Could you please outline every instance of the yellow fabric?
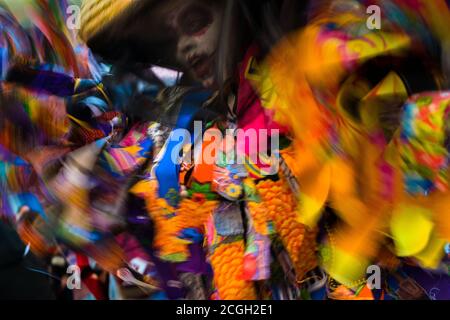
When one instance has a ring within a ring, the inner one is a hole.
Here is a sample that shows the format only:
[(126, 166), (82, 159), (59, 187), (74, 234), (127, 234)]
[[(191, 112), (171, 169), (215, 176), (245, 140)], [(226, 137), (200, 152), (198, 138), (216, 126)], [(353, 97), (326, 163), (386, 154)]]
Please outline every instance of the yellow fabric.
[(391, 233), (393, 237), (398, 255), (401, 256), (413, 256), (425, 249), (430, 239), (434, 227), (430, 217), (432, 212), (421, 207), (406, 203), (398, 207), (393, 213), (390, 223)]
[(214, 272), (214, 284), (221, 300), (253, 300), (257, 298), (255, 290), (252, 282), (242, 279), (244, 261), (244, 256), (245, 248), (243, 239), (232, 243), (224, 243), (218, 246), (210, 256), (210, 262)]
[(190, 199), (182, 199), (178, 208), (171, 207), (166, 200), (157, 196), (157, 191), (158, 185), (156, 180), (143, 180), (136, 184), (130, 191), (135, 194), (141, 196), (145, 199), (148, 211), (155, 224), (155, 231), (154, 246), (157, 251), (161, 259), (171, 261), (185, 261), (189, 256), (189, 250), (188, 245), (192, 242), (180, 238), (182, 229), (193, 228), (203, 229), (206, 222), (218, 205), (218, 201), (206, 201), (201, 204)]
[(277, 234), (282, 242), (288, 253), (295, 269), (298, 280), (302, 280), (306, 273), (316, 267), (318, 262), (316, 256), (316, 237), (318, 231), (316, 227), (310, 228), (297, 221), (297, 201), (293, 193), (285, 180), (282, 176), (279, 181), (266, 180), (259, 182), (256, 186), (258, 193), (261, 198), (261, 202), (257, 204), (253, 204), (249, 203), (249, 208), (253, 217), (257, 215), (265, 209), (267, 219), (273, 222)]
[(94, 36), (106, 26), (111, 21), (119, 17), (137, 1), (133, 0), (84, 0), (81, 9), (81, 29), (79, 35), (85, 41), (87, 41)]
[[(406, 88), (399, 76), (392, 72), (373, 88), (359, 79), (351, 76), (342, 84), (344, 77), (352, 74), (352, 68), (380, 55), (404, 56), (411, 45), (411, 38), (401, 32), (374, 31), (351, 39), (322, 35), (323, 25), (333, 23), (340, 27), (366, 23), (351, 15), (345, 14), (314, 22), (301, 31), (282, 41), (271, 53), (267, 60), (258, 67), (263, 76), (252, 83), (264, 98), (263, 106), (275, 111), (275, 119), (281, 124), (290, 128), (293, 138), (292, 150), (282, 156), (299, 183), (300, 188), (298, 220), (312, 226), (319, 220), (322, 207), (328, 202), (345, 223), (335, 230), (335, 236), (333, 264), (327, 267), (332, 277), (347, 284), (359, 278), (372, 259), (375, 259), (383, 239), (390, 231), (396, 245), (397, 255), (416, 257), (423, 265), (435, 267), (440, 255), (443, 240), (448, 238), (450, 226), (444, 215), (448, 218), (448, 196), (442, 193), (432, 196), (413, 207), (404, 190), (399, 158), (398, 147), (383, 136), (383, 124), (379, 117), (382, 113), (402, 104), (407, 98)], [(348, 93), (358, 98), (359, 119), (351, 115), (343, 98)], [(418, 231), (418, 237), (413, 237), (411, 230)], [(391, 175), (387, 174), (382, 170), (392, 170)]]

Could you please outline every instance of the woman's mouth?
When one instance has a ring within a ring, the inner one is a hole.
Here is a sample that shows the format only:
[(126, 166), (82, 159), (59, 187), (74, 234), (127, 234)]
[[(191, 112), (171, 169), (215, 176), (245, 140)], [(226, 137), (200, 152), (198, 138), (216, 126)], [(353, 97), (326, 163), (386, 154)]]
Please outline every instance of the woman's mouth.
[(205, 54), (201, 54), (203, 55), (195, 55), (188, 59), (188, 63), (190, 68), (193, 72), (196, 78), (200, 79), (201, 80), (205, 79), (211, 76), (212, 72), (212, 57)]

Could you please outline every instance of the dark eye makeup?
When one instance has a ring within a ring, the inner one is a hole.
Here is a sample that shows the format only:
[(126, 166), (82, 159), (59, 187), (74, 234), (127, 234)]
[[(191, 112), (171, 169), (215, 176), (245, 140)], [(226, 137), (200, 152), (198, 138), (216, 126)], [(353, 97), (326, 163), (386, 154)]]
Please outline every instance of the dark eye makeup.
[(212, 23), (213, 19), (212, 11), (208, 8), (204, 6), (196, 4), (193, 4), (184, 9), (179, 15), (177, 23), (180, 32), (189, 35), (194, 35), (202, 32), (207, 27)]

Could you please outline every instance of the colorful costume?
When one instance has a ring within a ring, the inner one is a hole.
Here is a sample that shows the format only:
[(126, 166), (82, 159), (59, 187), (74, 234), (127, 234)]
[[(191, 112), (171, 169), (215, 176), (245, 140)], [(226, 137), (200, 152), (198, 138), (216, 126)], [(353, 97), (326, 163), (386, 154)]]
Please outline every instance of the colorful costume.
[[(414, 257), (418, 264), (427, 268), (438, 268), (444, 256), (444, 246), (449, 241), (447, 198), (448, 168), (448, 151), (446, 139), (449, 93), (441, 90), (443, 77), (438, 65), (432, 65), (436, 55), (433, 44), (445, 40), (442, 31), (448, 29), (449, 11), (444, 1), (431, 2), (425, 1), (408, 2), (400, 1), (377, 2), (383, 13), (383, 27), (380, 31), (366, 28), (367, 17), (363, 11), (362, 3), (354, 1), (355, 12), (339, 11), (339, 7), (325, 13), (275, 48), (261, 68), (264, 75), (257, 84), (263, 97), (265, 107), (275, 112), (275, 119), (290, 129), (294, 136), (293, 149), (286, 159), (300, 186), (301, 193), (297, 218), (311, 227), (317, 225), (325, 206), (333, 208), (341, 221), (332, 231), (327, 242), (333, 254), (323, 263), (328, 273), (340, 282), (353, 287), (358, 279), (363, 279), (369, 265), (377, 261), (381, 251), (392, 250), (398, 257)], [(431, 63), (424, 68), (418, 63), (412, 73), (411, 66), (403, 66), (414, 56)], [(423, 81), (419, 84), (413, 80), (420, 74)]]
[[(219, 95), (196, 87), (176, 87), (160, 90), (161, 83), (108, 84), (109, 73), (91, 57), (90, 51), (65, 29), (63, 11), (40, 0), (32, 11), (38, 27), (25, 31), (7, 10), (0, 12), (1, 106), (0, 114), (1, 214), (11, 218), (25, 204), (42, 216), (38, 223), (21, 224), (20, 235), (38, 255), (51, 255), (56, 248), (49, 241), (64, 243), (76, 255), (71, 255), (87, 276), (83, 280), (97, 299), (106, 298), (90, 265), (89, 256), (121, 286), (120, 296), (133, 284), (146, 289), (144, 296), (162, 290), (168, 298), (219, 299), (384, 299), (432, 298), (430, 291), (436, 283), (448, 287), (448, 244), (450, 237), (448, 152), (450, 93), (444, 90), (444, 77), (437, 45), (448, 42), (448, 8), (444, 1), (374, 1), (384, 12), (382, 31), (368, 30), (362, 1), (350, 1), (352, 12), (335, 1), (303, 29), (282, 40), (263, 60), (257, 43), (250, 46), (236, 70), (236, 103), (229, 115), (214, 113)], [(87, 14), (82, 36), (89, 39), (99, 24), (106, 28), (122, 10), (137, 11), (155, 2), (147, 0), (132, 8), (128, 0), (115, 7), (102, 1)], [(376, 266), (388, 271), (381, 288), (368, 288), (367, 269)], [(136, 100), (158, 116), (133, 117), (127, 108)], [(239, 142), (239, 137), (256, 132), (257, 150)], [(441, 270), (442, 281), (416, 267)], [(195, 161), (212, 150), (213, 163)], [(206, 137), (215, 133), (224, 138), (220, 143)], [(417, 283), (424, 278), (431, 288)], [(412, 73), (410, 63), (417, 63)]]

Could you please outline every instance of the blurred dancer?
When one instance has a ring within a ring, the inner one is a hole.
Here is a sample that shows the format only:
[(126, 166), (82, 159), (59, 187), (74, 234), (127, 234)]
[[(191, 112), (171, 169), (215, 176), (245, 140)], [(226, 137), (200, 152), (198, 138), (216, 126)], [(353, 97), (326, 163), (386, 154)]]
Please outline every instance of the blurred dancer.
[[(290, 145), (281, 151), (283, 172), (266, 182), (256, 180), (256, 193), (265, 200), (263, 189), (287, 185), (278, 198), (291, 192), (299, 205), (298, 216), (303, 223), (311, 227), (317, 226), (325, 205), (329, 204), (338, 219), (330, 228), (331, 221), (325, 217), (325, 248), (331, 247), (331, 261), (324, 258), (323, 265), (331, 276), (328, 296), (335, 298), (373, 298), (372, 293), (360, 290), (365, 286), (365, 269), (369, 264), (393, 256), (415, 256), (419, 265), (437, 268), (444, 253), (443, 248), (447, 240), (448, 219), (443, 218), (446, 199), (438, 190), (428, 202), (420, 202), (418, 193), (439, 189), (445, 191), (446, 153), (444, 145), (431, 152), (425, 145), (433, 140), (422, 131), (412, 132), (409, 125), (432, 119), (414, 117), (422, 107), (440, 105), (435, 114), (437, 123), (445, 119), (448, 102), (445, 93), (439, 93), (445, 82), (445, 54), (439, 52), (447, 40), (448, 7), (443, 0), (436, 3), (391, 1), (367, 3), (363, 1), (324, 1), (312, 7), (288, 1), (278, 2), (264, 1), (255, 6), (245, 2), (172, 1), (163, 5), (149, 0), (129, 8), (114, 6), (108, 12), (112, 21), (104, 26), (90, 14), (81, 33), (92, 48), (104, 56), (127, 57), (135, 61), (147, 61), (183, 67), (198, 83), (221, 92), (216, 101), (223, 109), (227, 119), (226, 127), (261, 129), (276, 128), (290, 137)], [(298, 280), (303, 280), (297, 262), (302, 249), (288, 245), (296, 236), (283, 234), (270, 210), (260, 210), (252, 217), (250, 208), (250, 219), (273, 223), (296, 268)], [(221, 288), (219, 267), (222, 263), (219, 252), (221, 241), (213, 236), (208, 248), (215, 275), (215, 283), (219, 298), (226, 296), (227, 288)], [(365, 9), (370, 4), (377, 4), (383, 13), (384, 30), (369, 30)], [(406, 236), (408, 212), (414, 214), (415, 228), (424, 234), (420, 247)], [(264, 271), (264, 253), (256, 252), (256, 262), (244, 279), (257, 279)], [(232, 258), (247, 271), (249, 254), (241, 263), (239, 258), (246, 250), (236, 241), (236, 255)], [(307, 15), (312, 21), (278, 46), (273, 47), (287, 32), (305, 24)], [(247, 176), (257, 180), (261, 163), (246, 164)], [(190, 178), (201, 185), (208, 185), (208, 180), (194, 168)], [(417, 93), (432, 90), (438, 93), (412, 97), (403, 116), (401, 107), (409, 97)], [(234, 196), (220, 191), (220, 185), (212, 183), (212, 189), (228, 200)], [(424, 152), (432, 154), (437, 163), (417, 158)], [(439, 231), (431, 236), (427, 226), (435, 222)], [(434, 219), (424, 218), (421, 210), (432, 210)], [(393, 236), (394, 244), (380, 236), (387, 231)], [(210, 229), (215, 236), (219, 229), (215, 218)], [(272, 233), (257, 227), (256, 234), (264, 236)], [(399, 264), (380, 261), (394, 270)], [(438, 125), (433, 129), (444, 134), (446, 128)], [(157, 235), (166, 228), (162, 222), (157, 228)], [(428, 207), (436, 196), (439, 200), (433, 208)], [(95, 11), (95, 6), (85, 5), (86, 11)], [(396, 143), (399, 130), (403, 130), (400, 143)], [(274, 206), (276, 213), (290, 210)], [(392, 158), (400, 151), (401, 162)], [(157, 197), (149, 200), (151, 207), (157, 201)], [(176, 238), (166, 244), (175, 242), (179, 231), (173, 230)], [(286, 13), (292, 13), (295, 19), (288, 19)], [(176, 214), (177, 208), (164, 208)], [(118, 49), (112, 53), (107, 49), (111, 46)], [(134, 18), (133, 24), (127, 18), (128, 14)], [(149, 34), (140, 31), (145, 29), (154, 31)], [(220, 217), (214, 209), (213, 217)]]

